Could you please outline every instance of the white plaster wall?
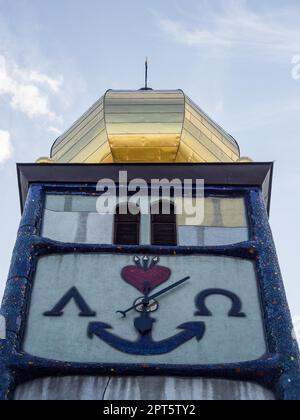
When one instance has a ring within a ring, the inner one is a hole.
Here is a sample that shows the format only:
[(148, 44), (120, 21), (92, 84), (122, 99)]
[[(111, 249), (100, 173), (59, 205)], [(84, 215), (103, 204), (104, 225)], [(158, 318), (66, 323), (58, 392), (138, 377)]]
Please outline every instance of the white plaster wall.
[(112, 378), (104, 377), (67, 377), (63, 378), (49, 378), (37, 380), (30, 383), (24, 384), (18, 387), (15, 396), (15, 400), (113, 400), (144, 400), (173, 401), (196, 400), (200, 401), (213, 400), (274, 400), (274, 395), (270, 391), (252, 383), (244, 382), (222, 380), (162, 377), (132, 377), (120, 378), (116, 377)]

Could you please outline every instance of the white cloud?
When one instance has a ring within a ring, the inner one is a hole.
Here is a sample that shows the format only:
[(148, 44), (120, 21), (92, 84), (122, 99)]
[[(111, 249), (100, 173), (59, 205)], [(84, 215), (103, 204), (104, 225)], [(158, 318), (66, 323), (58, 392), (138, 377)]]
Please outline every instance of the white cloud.
[(200, 20), (200, 17), (198, 23), (185, 21), (185, 23), (169, 19), (161, 19), (159, 23), (163, 31), (171, 37), (177, 42), (190, 47), (205, 47), (218, 48), (224, 51), (236, 48), (245, 53), (261, 53), (279, 57), (297, 53), (300, 47), (300, 29), (299, 25), (300, 15), (300, 11), (285, 8), (281, 13), (274, 14), (264, 12), (256, 13), (248, 8), (245, 2), (237, 2), (233, 1), (228, 3), (225, 8), (219, 8), (217, 13), (210, 14), (202, 10), (202, 15), (206, 16), (206, 20)]
[(45, 117), (51, 120), (56, 120), (60, 118), (51, 110), (50, 103), (50, 95), (58, 95), (63, 81), (63, 77), (52, 78), (47, 75), (34, 70), (29, 70), (21, 68), (15, 63), (7, 60), (3, 55), (0, 55), (0, 96), (7, 95), (10, 99), (10, 106), (15, 110), (20, 111), (27, 115), (30, 118), (41, 117)]
[(13, 147), (12, 146), (10, 137), (10, 133), (6, 131), (0, 130), (0, 163), (2, 163), (10, 159), (12, 155), (13, 151)]
[(62, 134), (62, 130), (58, 129), (59, 128), (53, 127), (52, 126), (48, 128), (48, 131), (58, 136), (60, 136)]
[(55, 93), (59, 93), (64, 80), (62, 76), (59, 76), (55, 79), (51, 78), (48, 76), (44, 74), (40, 73), (36, 71), (33, 71), (29, 73), (28, 78), (33, 82), (35, 82), (43, 85), (47, 85), (51, 91)]

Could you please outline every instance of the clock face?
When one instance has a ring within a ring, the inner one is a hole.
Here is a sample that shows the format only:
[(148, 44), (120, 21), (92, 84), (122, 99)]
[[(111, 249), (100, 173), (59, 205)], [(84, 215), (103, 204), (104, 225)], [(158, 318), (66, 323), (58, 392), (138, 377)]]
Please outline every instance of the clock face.
[(258, 359), (267, 352), (254, 262), (237, 258), (204, 255), (159, 257), (151, 256), (134, 256), (114, 254), (68, 254), (42, 257), (38, 262), (23, 348), (26, 353), (48, 359), (81, 363), (194, 365), (218, 363), (233, 363)]

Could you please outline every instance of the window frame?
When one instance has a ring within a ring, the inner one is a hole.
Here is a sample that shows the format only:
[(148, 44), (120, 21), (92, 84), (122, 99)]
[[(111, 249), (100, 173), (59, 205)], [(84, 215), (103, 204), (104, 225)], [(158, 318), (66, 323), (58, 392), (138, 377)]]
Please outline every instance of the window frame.
[[(141, 224), (141, 215), (140, 210), (137, 215), (133, 215), (130, 213), (122, 215), (123, 214), (118, 214), (118, 209), (125, 205), (128, 209), (128, 202), (122, 203), (117, 206), (114, 217), (113, 222), (113, 241), (114, 245), (122, 245), (135, 246), (133, 245), (140, 246)], [(126, 243), (118, 241), (118, 229), (121, 225), (122, 227), (126, 226), (128, 227), (131, 226), (135, 226), (136, 230), (135, 229), (136, 240), (131, 243), (127, 241)]]
[[(165, 215), (161, 214), (161, 205), (168, 200), (162, 199), (157, 202), (152, 204), (150, 208), (150, 216), (151, 232), (151, 236), (150, 241), (152, 246), (178, 246), (178, 227), (176, 211), (176, 204), (172, 201), (167, 201), (173, 211), (169, 215)], [(158, 235), (156, 229), (160, 226), (168, 226), (173, 228), (173, 232), (169, 235), (172, 236), (172, 240), (168, 241), (164, 243), (162, 241), (158, 241), (154, 238)], [(152, 214), (153, 207), (158, 204), (159, 206), (159, 214)], [(167, 219), (168, 216), (173, 221), (167, 221), (163, 220), (165, 218)], [(154, 220), (157, 218), (158, 220)], [(158, 219), (161, 218), (162, 220)]]

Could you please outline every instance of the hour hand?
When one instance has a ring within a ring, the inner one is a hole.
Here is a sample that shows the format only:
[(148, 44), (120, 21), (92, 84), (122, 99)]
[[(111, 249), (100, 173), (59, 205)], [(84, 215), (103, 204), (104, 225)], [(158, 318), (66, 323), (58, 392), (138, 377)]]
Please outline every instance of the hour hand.
[(126, 318), (127, 313), (143, 305), (146, 307), (149, 303), (151, 299), (150, 297), (145, 296), (142, 302), (137, 303), (135, 304), (131, 307), (124, 311), (123, 311), (120, 310), (115, 313), (120, 314), (121, 314), (123, 318)]
[(117, 314), (121, 314), (122, 316), (122, 318), (126, 318), (128, 312), (129, 312), (134, 309), (136, 308), (134, 306), (125, 311), (116, 311)]

